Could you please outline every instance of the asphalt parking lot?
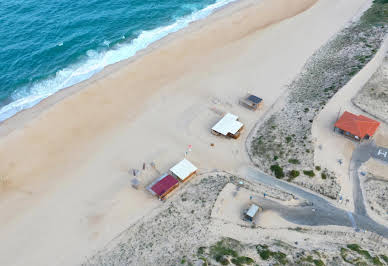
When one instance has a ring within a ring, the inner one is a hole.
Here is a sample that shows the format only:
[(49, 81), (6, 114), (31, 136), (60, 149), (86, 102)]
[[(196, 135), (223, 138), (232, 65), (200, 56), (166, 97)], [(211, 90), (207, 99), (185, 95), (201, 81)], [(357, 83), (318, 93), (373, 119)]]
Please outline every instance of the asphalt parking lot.
[(373, 152), (371, 153), (372, 157), (383, 161), (388, 164), (388, 148), (381, 147), (377, 146)]

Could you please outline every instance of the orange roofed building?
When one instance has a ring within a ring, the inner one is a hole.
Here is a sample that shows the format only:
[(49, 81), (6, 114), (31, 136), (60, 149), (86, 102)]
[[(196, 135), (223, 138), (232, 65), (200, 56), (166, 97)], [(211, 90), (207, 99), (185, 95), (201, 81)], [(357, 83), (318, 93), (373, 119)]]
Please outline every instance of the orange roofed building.
[(336, 131), (350, 138), (360, 141), (366, 139), (370, 139), (374, 134), (380, 124), (379, 122), (369, 118), (362, 115), (356, 115), (349, 112), (345, 111), (335, 124), (334, 126)]

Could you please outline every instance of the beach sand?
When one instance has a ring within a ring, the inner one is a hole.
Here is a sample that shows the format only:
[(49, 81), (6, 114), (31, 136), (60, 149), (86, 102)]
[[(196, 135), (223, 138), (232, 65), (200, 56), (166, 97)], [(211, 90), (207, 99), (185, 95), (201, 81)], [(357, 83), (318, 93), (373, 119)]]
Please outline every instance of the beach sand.
[[(141, 169), (143, 163), (155, 162), (157, 171), (149, 168), (139, 177), (144, 187), (161, 172), (165, 172), (183, 157), (189, 144), (194, 145), (188, 157), (203, 173), (214, 168), (234, 172), (249, 162), (244, 141), (249, 131), (271, 107), (310, 56), (357, 13), (368, 0), (321, 0), (315, 4), (315, 0), (241, 0), (153, 45), (132, 59), (110, 66), (90, 80), (59, 92), (31, 109), (22, 112), (0, 125), (0, 173), (1, 183), (0, 206), (0, 265), (66, 265), (79, 263), (129, 226), (162, 203), (141, 189), (135, 190), (130, 187), (131, 175), (127, 172), (134, 168)], [(235, 113), (246, 126), (242, 136), (237, 141), (220, 138), (210, 134), (210, 129), (224, 111)], [(238, 106), (238, 99), (249, 91), (264, 99), (264, 108), (256, 113)]]

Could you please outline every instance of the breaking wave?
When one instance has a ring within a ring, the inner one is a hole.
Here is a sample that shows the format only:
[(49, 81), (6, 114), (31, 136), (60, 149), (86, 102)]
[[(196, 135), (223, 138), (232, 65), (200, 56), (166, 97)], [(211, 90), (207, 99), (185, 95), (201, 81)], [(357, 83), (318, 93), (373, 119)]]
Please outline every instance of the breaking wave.
[[(156, 28), (152, 30), (143, 31), (135, 38), (129, 42), (114, 45), (108, 50), (100, 52), (93, 50), (87, 52), (87, 59), (58, 71), (53, 77), (35, 83), (31, 86), (17, 90), (11, 97), (11, 101), (0, 109), (0, 121), (4, 121), (20, 111), (31, 107), (62, 89), (73, 85), (88, 79), (100, 71), (105, 67), (109, 65), (134, 56), (137, 52), (147, 47), (152, 43), (165, 37), (169, 34), (177, 31), (186, 27), (192, 22), (205, 18), (217, 9), (237, 0), (220, 0), (198, 11), (194, 11), (189, 15), (177, 19), (172, 24)], [(110, 41), (104, 41), (105, 46), (109, 47)], [(59, 46), (64, 45), (61, 42)], [(123, 40), (126, 38), (123, 36)]]

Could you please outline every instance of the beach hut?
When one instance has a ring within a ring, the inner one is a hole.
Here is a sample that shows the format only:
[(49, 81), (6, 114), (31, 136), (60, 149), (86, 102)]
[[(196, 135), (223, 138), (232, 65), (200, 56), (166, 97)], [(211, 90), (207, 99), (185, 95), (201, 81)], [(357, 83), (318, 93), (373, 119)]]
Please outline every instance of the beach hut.
[(195, 166), (190, 162), (186, 159), (184, 159), (170, 169), (170, 172), (175, 176), (181, 181), (184, 182), (186, 181), (195, 174), (197, 170), (198, 170), (196, 166)]
[(254, 218), (259, 211), (260, 207), (254, 204), (251, 204), (249, 208), (246, 210), (245, 215), (245, 219), (247, 219), (249, 221), (253, 221)]
[(238, 116), (234, 115), (228, 112), (225, 116), (212, 127), (211, 132), (216, 135), (221, 135), (229, 137), (236, 139), (239, 137), (241, 132), (243, 128), (243, 124), (242, 123), (238, 121)]
[(339, 133), (351, 139), (359, 141), (366, 140), (370, 139), (373, 136), (380, 124), (379, 122), (369, 118), (362, 115), (356, 115), (349, 112), (345, 111), (335, 124), (334, 126), (334, 130)]
[(245, 96), (246, 97), (240, 99), (239, 102), (242, 105), (252, 110), (257, 110), (262, 105), (263, 101), (262, 99), (254, 95), (250, 94), (249, 94)]
[(166, 196), (179, 186), (179, 182), (172, 176), (168, 174), (164, 174), (161, 176), (153, 182), (147, 187), (147, 190), (151, 192), (153, 195), (157, 196), (160, 200), (164, 200)]

